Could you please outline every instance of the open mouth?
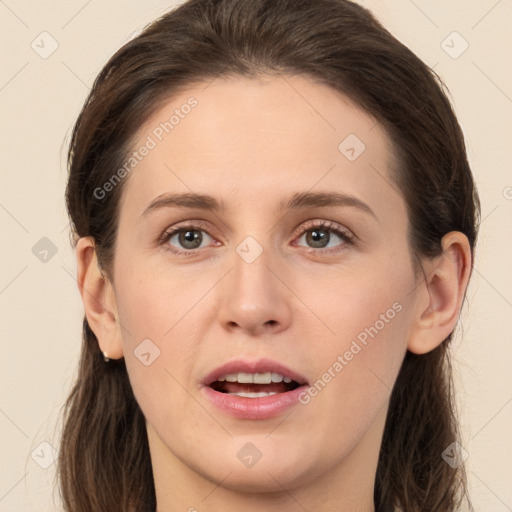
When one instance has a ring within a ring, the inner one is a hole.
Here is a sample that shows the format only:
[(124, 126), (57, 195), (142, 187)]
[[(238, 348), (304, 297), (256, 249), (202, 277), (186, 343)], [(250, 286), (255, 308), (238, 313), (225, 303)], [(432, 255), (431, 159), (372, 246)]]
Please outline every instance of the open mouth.
[(275, 372), (255, 373), (249, 373), (242, 372), (234, 374), (226, 374), (221, 376), (209, 384), (212, 389), (218, 392), (248, 398), (261, 398), (291, 391), (302, 385), (291, 378)]

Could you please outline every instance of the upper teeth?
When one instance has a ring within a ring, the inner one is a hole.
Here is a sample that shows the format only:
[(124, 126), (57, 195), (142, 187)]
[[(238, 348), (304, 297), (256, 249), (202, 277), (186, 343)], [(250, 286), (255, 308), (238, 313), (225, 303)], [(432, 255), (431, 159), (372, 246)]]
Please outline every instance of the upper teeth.
[(222, 376), (217, 379), (218, 381), (222, 381), (244, 383), (264, 384), (277, 383), (282, 382), (289, 383), (293, 380), (290, 378), (274, 372), (258, 373), (253, 374), (251, 373), (240, 372), (235, 374), (227, 374)]

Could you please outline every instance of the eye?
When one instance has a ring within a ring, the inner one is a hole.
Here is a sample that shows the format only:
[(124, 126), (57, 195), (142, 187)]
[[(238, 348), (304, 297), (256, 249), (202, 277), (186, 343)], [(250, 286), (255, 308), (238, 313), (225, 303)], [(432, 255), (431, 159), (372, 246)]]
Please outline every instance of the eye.
[[(329, 221), (311, 221), (301, 228), (299, 241), (304, 238), (307, 245), (295, 243), (293, 245), (309, 248), (312, 252), (327, 253), (337, 252), (343, 250), (347, 244), (354, 243), (355, 236), (349, 230)], [(211, 245), (212, 241), (217, 243), (214, 245), (222, 245), (216, 241), (206, 232), (207, 226), (199, 222), (174, 227), (164, 232), (160, 240), (160, 244), (166, 249), (176, 254), (187, 256), (192, 256), (196, 254), (198, 250)]]
[(302, 234), (298, 240), (300, 240), (304, 238), (308, 248), (313, 249), (328, 249), (323, 252), (333, 252), (341, 250), (348, 243), (353, 243), (354, 236), (347, 230), (329, 221), (313, 221), (305, 226), (306, 229), (303, 228)]
[(162, 237), (161, 242), (168, 250), (180, 254), (193, 253), (197, 249), (205, 248), (204, 247), (203, 243), (210, 243), (214, 240), (205, 230), (203, 225), (197, 224), (191, 225), (179, 226), (165, 232)]

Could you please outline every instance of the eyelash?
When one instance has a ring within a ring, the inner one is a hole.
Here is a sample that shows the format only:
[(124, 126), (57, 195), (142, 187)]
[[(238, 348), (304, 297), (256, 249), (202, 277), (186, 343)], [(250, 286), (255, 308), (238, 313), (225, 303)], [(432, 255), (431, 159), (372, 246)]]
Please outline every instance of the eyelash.
[[(344, 242), (340, 247), (325, 249), (320, 248), (318, 249), (311, 247), (304, 249), (309, 249), (309, 252), (329, 254), (341, 252), (346, 244), (355, 245), (356, 236), (349, 231), (329, 221), (309, 221), (296, 236), (294, 233), (294, 239), (300, 237), (304, 234), (315, 229), (322, 230), (326, 230), (336, 235)], [(164, 232), (158, 242), (162, 245), (164, 249), (181, 256), (195, 256), (201, 249), (180, 250), (173, 247), (168, 244), (169, 241), (174, 235), (183, 231), (202, 231), (207, 232), (207, 226), (197, 220), (197, 223), (178, 226)]]

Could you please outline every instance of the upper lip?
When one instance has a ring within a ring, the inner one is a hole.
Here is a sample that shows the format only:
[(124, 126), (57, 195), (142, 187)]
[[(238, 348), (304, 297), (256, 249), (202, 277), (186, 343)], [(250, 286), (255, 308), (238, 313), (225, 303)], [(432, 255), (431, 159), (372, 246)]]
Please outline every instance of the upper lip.
[(252, 374), (259, 373), (274, 372), (290, 378), (294, 381), (301, 385), (307, 384), (307, 380), (304, 376), (280, 363), (276, 361), (268, 359), (248, 360), (237, 359), (228, 362), (210, 372), (202, 381), (204, 385), (209, 385), (216, 381), (218, 378), (228, 374), (234, 374), (243, 372)]

